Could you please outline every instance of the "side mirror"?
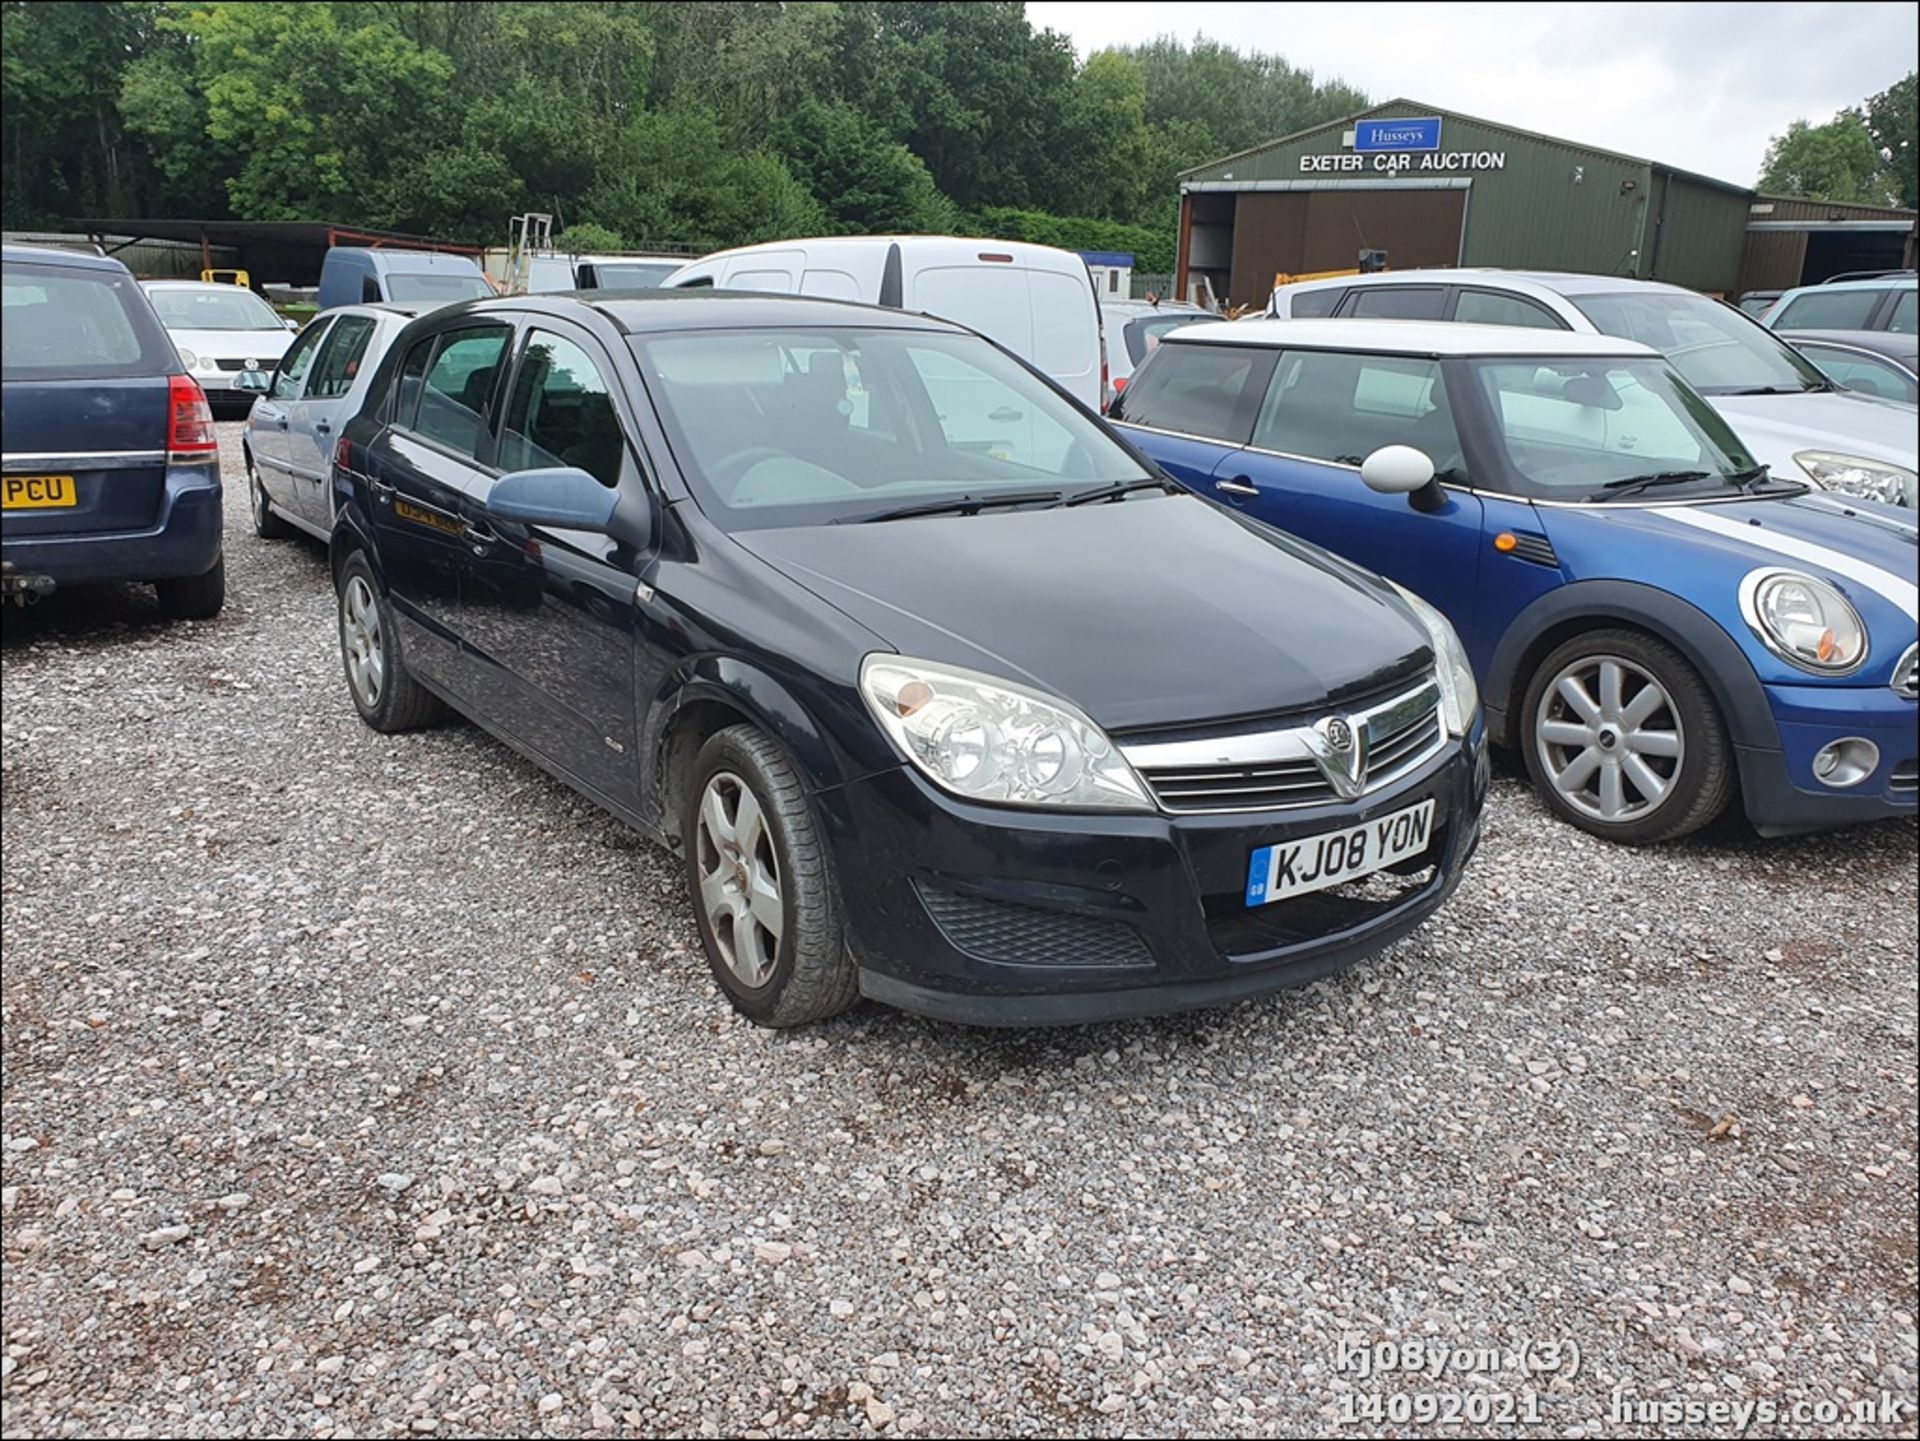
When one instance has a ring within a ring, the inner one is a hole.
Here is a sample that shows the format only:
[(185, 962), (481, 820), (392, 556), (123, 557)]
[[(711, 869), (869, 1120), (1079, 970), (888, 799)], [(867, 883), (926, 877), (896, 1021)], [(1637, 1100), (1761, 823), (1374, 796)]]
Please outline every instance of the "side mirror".
[(619, 493), (574, 466), (514, 471), (495, 481), (484, 505), (489, 516), (511, 522), (605, 534), (611, 531)]
[(1361, 468), (1362, 482), (1377, 493), (1406, 495), (1414, 508), (1423, 511), (1437, 510), (1444, 501), (1444, 494), (1436, 480), (1433, 462), (1427, 454), (1413, 446), (1389, 445), (1375, 450), (1364, 459)]
[(233, 381), (233, 388), (238, 391), (255, 394), (264, 394), (271, 390), (272, 376), (270, 372), (260, 369), (251, 369), (238, 372)]

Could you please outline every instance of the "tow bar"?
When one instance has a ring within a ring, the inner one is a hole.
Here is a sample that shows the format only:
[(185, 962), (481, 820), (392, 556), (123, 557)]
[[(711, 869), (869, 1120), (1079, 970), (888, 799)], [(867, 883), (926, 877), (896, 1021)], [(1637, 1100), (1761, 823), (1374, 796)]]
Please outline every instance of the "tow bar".
[(20, 607), (29, 606), (55, 590), (57, 582), (49, 575), (19, 572), (12, 562), (0, 562), (0, 598)]

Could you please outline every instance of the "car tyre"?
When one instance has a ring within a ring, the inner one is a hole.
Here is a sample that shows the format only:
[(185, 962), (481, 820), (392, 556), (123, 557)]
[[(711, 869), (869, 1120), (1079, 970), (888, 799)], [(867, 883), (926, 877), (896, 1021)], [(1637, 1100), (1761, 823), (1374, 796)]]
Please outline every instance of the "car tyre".
[(1536, 669), (1524, 695), (1520, 738), (1529, 775), (1550, 811), (1593, 834), (1628, 845), (1658, 844), (1693, 833), (1719, 816), (1733, 796), (1737, 779), (1733, 752), (1712, 693), (1694, 666), (1671, 645), (1635, 630), (1607, 629), (1582, 634), (1555, 648)]
[(343, 665), (350, 695), (363, 721), (377, 732), (394, 733), (423, 728), (442, 718), (446, 708), (443, 702), (411, 676), (399, 649), (396, 630), (387, 597), (364, 552), (356, 550), (343, 562), (336, 585), (339, 635)]
[(292, 525), (276, 511), (260, 479), (256, 462), (249, 448), (245, 453), (245, 466), (250, 510), (255, 534), (265, 540), (278, 540), (290, 538), (295, 532)]
[(225, 596), (223, 557), (218, 557), (211, 568), (200, 576), (167, 579), (153, 582), (161, 610), (167, 618), (175, 620), (204, 620), (214, 618), (223, 608)]
[(742, 724), (717, 732), (701, 748), (689, 778), (682, 808), (682, 839), (688, 889), (710, 968), (736, 1010), (758, 1024), (774, 1028), (798, 1027), (836, 1015), (859, 999), (857, 971), (849, 953), (830, 852), (810, 806), (802, 780), (777, 744), (754, 727)]

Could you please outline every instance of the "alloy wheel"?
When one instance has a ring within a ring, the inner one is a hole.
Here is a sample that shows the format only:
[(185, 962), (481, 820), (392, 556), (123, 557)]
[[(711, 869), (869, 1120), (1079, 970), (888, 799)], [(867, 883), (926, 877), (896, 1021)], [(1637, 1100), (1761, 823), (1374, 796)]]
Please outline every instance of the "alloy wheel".
[(700, 798), (696, 828), (699, 901), (723, 961), (743, 985), (757, 988), (769, 982), (776, 963), (785, 919), (778, 854), (761, 805), (750, 788), (737, 775), (723, 770), (711, 776)]
[(1685, 764), (1685, 735), (1678, 709), (1662, 683), (1645, 668), (1621, 657), (1603, 654), (1580, 657), (1563, 669), (1541, 695), (1535, 722), (1534, 744), (1548, 782), (1571, 807), (1605, 824), (1623, 824), (1643, 818), (1659, 808), (1671, 794)]
[(378, 706), (385, 675), (384, 636), (377, 599), (364, 576), (356, 574), (349, 577), (343, 594), (341, 633), (349, 679), (358, 700), (369, 710)]

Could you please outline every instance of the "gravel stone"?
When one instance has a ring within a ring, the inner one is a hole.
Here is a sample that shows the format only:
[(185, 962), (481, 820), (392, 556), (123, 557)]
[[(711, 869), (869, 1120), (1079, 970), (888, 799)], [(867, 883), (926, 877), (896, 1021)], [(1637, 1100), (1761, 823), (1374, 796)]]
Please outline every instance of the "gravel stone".
[[(1665, 1434), (1609, 1421), (1609, 1397), (1772, 1402), (1916, 1396), (1916, 830), (1911, 820), (1763, 843), (1733, 817), (1676, 846), (1627, 852), (1552, 821), (1509, 763), (1498, 766), (1482, 852), (1446, 910), (1369, 963), (1299, 991), (1199, 1015), (1053, 1032), (969, 1031), (865, 1006), (816, 1029), (772, 1035), (735, 1018), (710, 983), (674, 861), (467, 723), (388, 739), (360, 725), (344, 692), (323, 549), (251, 536), (232, 423), (226, 424), (228, 608), (211, 623), (163, 624), (149, 590), (66, 593), (5, 618), (1, 660), (0, 1205), (5, 1217), (0, 1425), (8, 1436), (688, 1435), (1266, 1435), (1399, 1430), (1343, 1421), (1342, 1397), (1532, 1389), (1548, 1436)], [(1579, 1346), (1579, 1373), (1363, 1378), (1341, 1365), (1342, 1344), (1417, 1341), (1431, 1347)], [(1913, 1435), (1913, 1410), (1896, 1426), (1799, 1434)]]

